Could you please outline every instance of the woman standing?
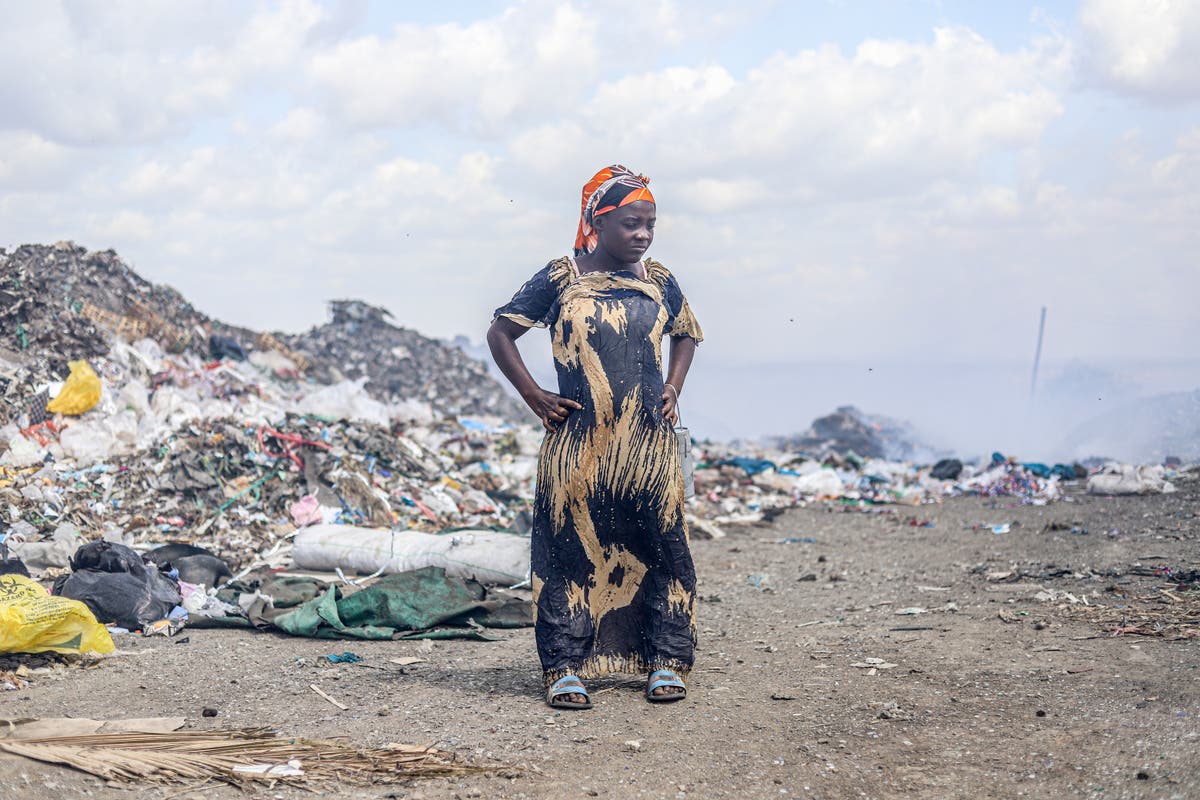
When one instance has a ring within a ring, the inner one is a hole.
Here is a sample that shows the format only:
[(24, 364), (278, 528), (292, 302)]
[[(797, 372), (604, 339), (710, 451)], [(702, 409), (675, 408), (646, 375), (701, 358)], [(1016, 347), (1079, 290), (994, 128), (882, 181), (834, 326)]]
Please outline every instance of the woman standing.
[[(617, 164), (599, 171), (584, 187), (574, 256), (555, 259), (526, 282), (509, 303), (497, 310), (487, 337), (494, 359), (548, 431), (540, 451), (532, 536), (532, 572), (537, 644), (551, 707), (591, 708), (582, 679), (615, 672), (649, 672), (646, 695), (651, 702), (683, 699), (695, 643), (695, 575), (683, 512), (684, 489), (673, 425), (678, 419), (676, 405), (702, 332), (674, 277), (658, 262), (643, 258), (653, 239), (656, 207), (646, 179)], [(550, 327), (559, 385), (558, 394), (538, 387), (523, 362), (514, 341), (533, 326)], [(664, 382), (661, 341), (670, 335), (670, 360)]]

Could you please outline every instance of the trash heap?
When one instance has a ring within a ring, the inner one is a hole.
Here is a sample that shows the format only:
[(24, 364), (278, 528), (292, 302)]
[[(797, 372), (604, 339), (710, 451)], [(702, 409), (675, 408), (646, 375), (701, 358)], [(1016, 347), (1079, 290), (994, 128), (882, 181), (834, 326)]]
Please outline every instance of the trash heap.
[(189, 356), (206, 362), (226, 358), (251, 361), (280, 380), (300, 384), (334, 384), (348, 380), (359, 381), (371, 399), (384, 403), (419, 400), (439, 415), (493, 415), (510, 422), (526, 422), (524, 410), (487, 372), (485, 365), (465, 356), (458, 348), (387, 323), (388, 312), (359, 301), (344, 300), (331, 303), (332, 321), (299, 335), (254, 331), (215, 320), (197, 310), (176, 290), (145, 281), (112, 251), (91, 252), (69, 241), (51, 245), (23, 245), (10, 253), (0, 248), (0, 366), (8, 365), (0, 379), (0, 424), (7, 422), (12, 410), (28, 400), (28, 385), (65, 378), (70, 361), (108, 358), (113, 342), (154, 341), (167, 356)]
[(945, 455), (920, 442), (919, 434), (910, 424), (881, 415), (867, 414), (853, 406), (842, 406), (830, 414), (815, 419), (807, 430), (799, 434), (769, 439), (770, 446), (784, 452), (799, 452), (816, 458), (853, 453), (863, 458), (896, 461), (932, 462)]
[(70, 537), (58, 530), (66, 522), (89, 538), (100, 536), (140, 546), (163, 541), (198, 542), (239, 567), (297, 528), (320, 522), (434, 532), (452, 528), (528, 528), (528, 505), (540, 436), (532, 426), (516, 427), (496, 418), (438, 417), (423, 403), (383, 404), (368, 395), (361, 380), (299, 390), (250, 362), (207, 363), (187, 354), (168, 356), (150, 339), (128, 345), (115, 341), (107, 357), (94, 360), (103, 387), (98, 404), (79, 416), (38, 421), (35, 409), (18, 410), (0, 431), (0, 504), (5, 524), (25, 542)]
[(175, 291), (145, 282), (112, 252), (93, 253), (70, 244), (28, 245), (0, 255), (0, 520), (0, 538), (36, 572), (53, 577), (83, 544), (103, 538), (145, 550), (164, 541), (201, 544), (236, 570), (260, 563), (283, 564), (296, 530), (312, 525), (358, 525), (384, 530), (426, 532), (505, 529), (526, 533), (540, 434), (531, 424), (512, 424), (521, 410), (480, 365), (456, 349), (390, 324), (383, 310), (355, 301), (335, 301), (332, 322), (301, 335), (263, 334), (220, 323), (198, 312)]
[(1003, 498), (1022, 505), (1044, 505), (1066, 498), (1069, 487), (1099, 495), (1168, 493), (1176, 490), (1170, 480), (1187, 480), (1200, 476), (1198, 466), (1134, 466), (1102, 461), (1091, 470), (1079, 465), (1028, 463), (998, 453), (972, 464), (945, 457), (932, 464), (864, 457), (849, 449), (841, 450), (827, 441), (823, 455), (782, 451), (767, 446), (703, 444), (696, 461), (694, 515), (718, 525), (768, 522), (791, 507), (802, 507), (817, 503), (833, 508), (868, 513), (898, 513), (898, 507), (943, 502), (948, 498), (969, 496)]
[(485, 364), (466, 355), (457, 346), (449, 346), (388, 322), (391, 314), (385, 309), (354, 300), (338, 300), (330, 303), (332, 321), (300, 335), (278, 335), (279, 341), (305, 358), (308, 364), (307, 377), (320, 383), (332, 384), (347, 380), (366, 379), (365, 388), (371, 396), (384, 402), (415, 400), (426, 402), (440, 415), (493, 415), (512, 422), (526, 422), (529, 414), (519, 402), (504, 392), (489, 374)]

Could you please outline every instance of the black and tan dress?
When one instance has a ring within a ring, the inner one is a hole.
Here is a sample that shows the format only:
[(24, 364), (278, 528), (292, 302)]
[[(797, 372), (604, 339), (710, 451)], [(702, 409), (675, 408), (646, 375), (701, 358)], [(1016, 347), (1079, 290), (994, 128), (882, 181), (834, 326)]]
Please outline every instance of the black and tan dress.
[(555, 432), (547, 433), (540, 452), (532, 535), (532, 571), (537, 645), (547, 685), (570, 672), (584, 679), (614, 672), (644, 672), (667, 667), (685, 676), (692, 666), (695, 641), (695, 575), (683, 510), (683, 486), (675, 435), (662, 413), (664, 335), (687, 336), (701, 342), (702, 333), (674, 277), (657, 261), (644, 261), (645, 279), (627, 271), (579, 273), (572, 258), (553, 261), (532, 277), (497, 314), (527, 326), (550, 327), (560, 394), (581, 404)]

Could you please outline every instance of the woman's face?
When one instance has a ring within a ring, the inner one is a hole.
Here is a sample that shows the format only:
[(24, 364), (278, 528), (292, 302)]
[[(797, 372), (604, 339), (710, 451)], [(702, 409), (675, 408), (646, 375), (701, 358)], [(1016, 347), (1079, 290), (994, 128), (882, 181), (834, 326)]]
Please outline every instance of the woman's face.
[(597, 233), (599, 245), (609, 253), (619, 263), (631, 264), (641, 260), (654, 238), (655, 216), (656, 205), (643, 199), (597, 217), (593, 223)]

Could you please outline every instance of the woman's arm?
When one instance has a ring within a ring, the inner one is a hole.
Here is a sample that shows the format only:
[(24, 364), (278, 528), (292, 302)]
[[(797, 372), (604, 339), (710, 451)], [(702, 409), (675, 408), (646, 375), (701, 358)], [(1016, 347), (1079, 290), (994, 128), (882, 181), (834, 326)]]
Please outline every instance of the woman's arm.
[(541, 421), (548, 431), (554, 431), (572, 410), (582, 409), (581, 404), (540, 388), (524, 363), (515, 341), (529, 329), (505, 317), (497, 317), (489, 328), (487, 340), (493, 358), (502, 372)]
[(679, 419), (677, 407), (679, 398), (696, 350), (696, 341), (689, 336), (671, 336), (670, 343), (669, 364), (662, 397), (663, 401), (663, 415), (673, 425), (678, 424)]

